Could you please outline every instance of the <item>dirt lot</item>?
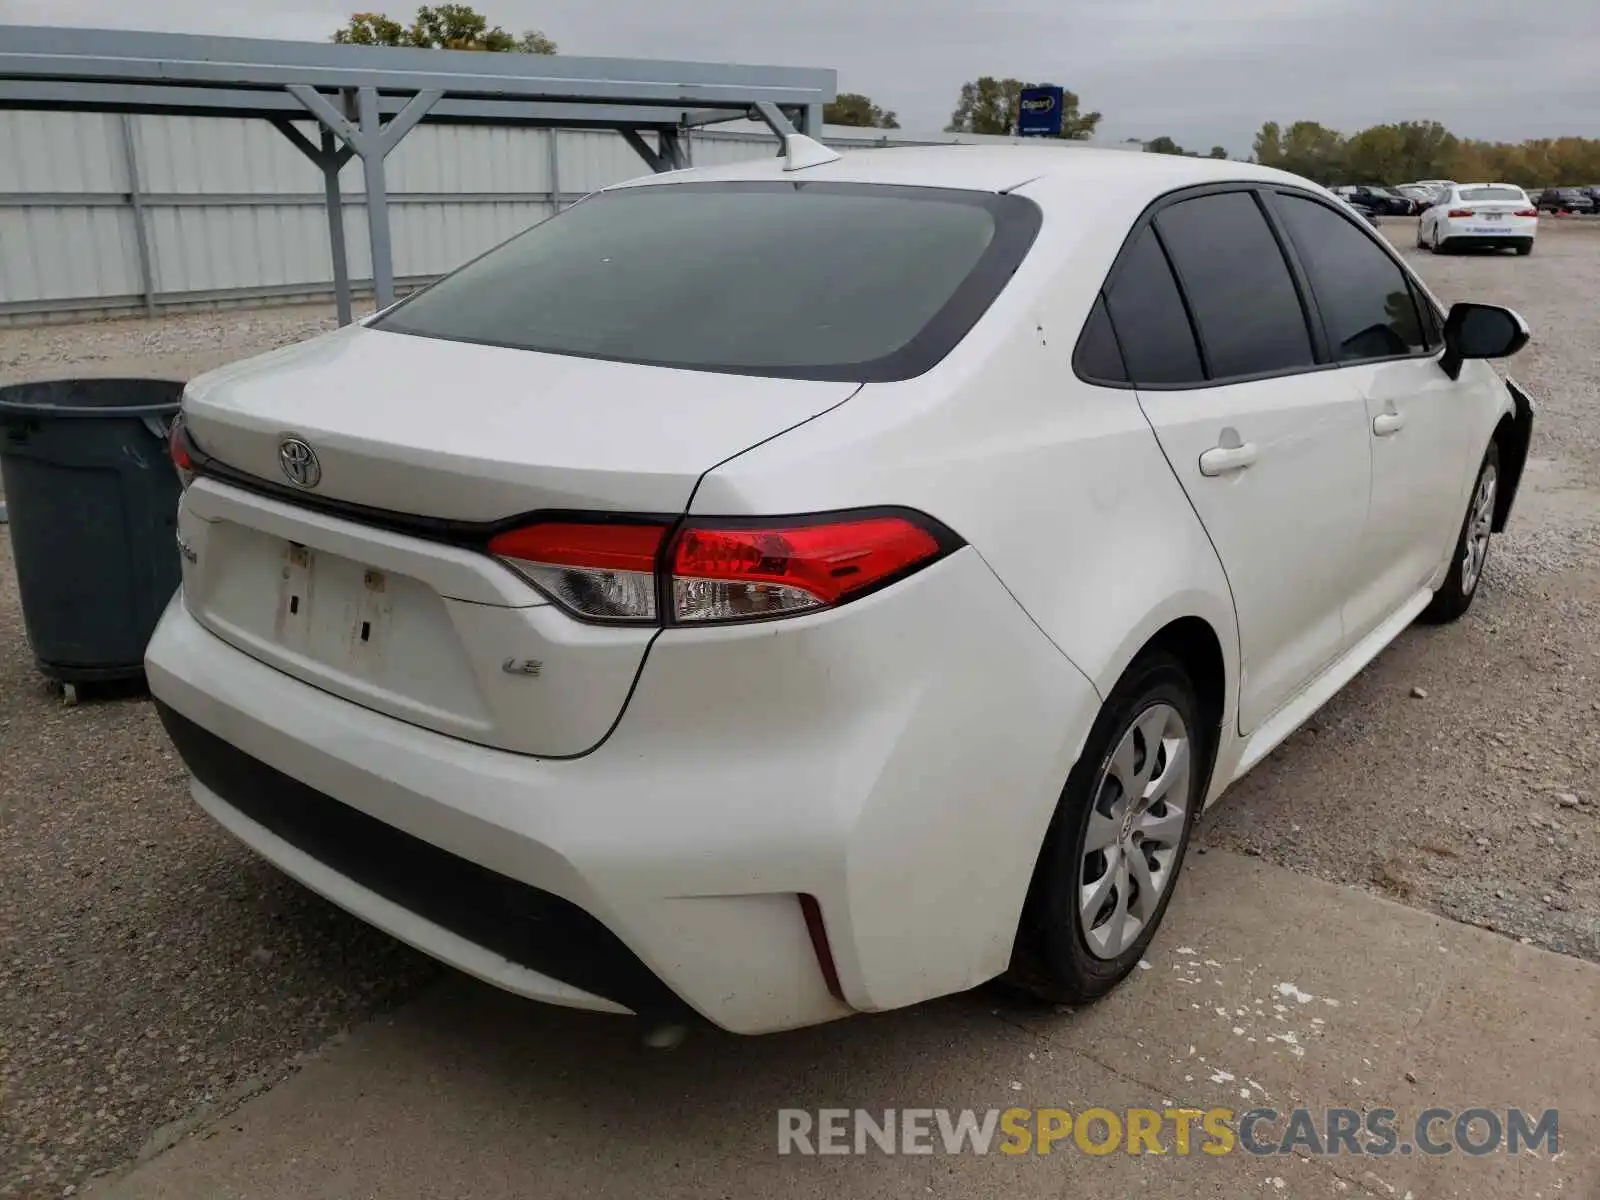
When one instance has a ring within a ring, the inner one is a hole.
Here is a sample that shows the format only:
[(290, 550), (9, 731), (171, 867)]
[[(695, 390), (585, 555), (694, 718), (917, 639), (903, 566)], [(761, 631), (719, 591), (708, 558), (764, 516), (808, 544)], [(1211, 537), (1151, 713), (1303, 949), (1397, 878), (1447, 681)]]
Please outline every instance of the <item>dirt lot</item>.
[[(368, 1016), (415, 994), (439, 972), (429, 963), (306, 893), (240, 848), (189, 804), (180, 770), (147, 703), (133, 696), (63, 708), (34, 672), (22, 630), (8, 544), (0, 539), (0, 968), (0, 1196), (63, 1196), (91, 1175), (165, 1143), (187, 1119), (293, 1071), (297, 1056)], [(1422, 257), (1418, 267), (1444, 299), (1487, 299), (1515, 305), (1535, 327), (1535, 342), (1512, 366), (1541, 405), (1529, 477), (1508, 535), (1496, 542), (1479, 603), (1465, 621), (1447, 630), (1412, 630), (1211, 813), (1202, 827), (1202, 845), (1227, 847), (1600, 962), (1600, 693), (1600, 343), (1590, 299), (1600, 294), (1600, 225), (1547, 221), (1534, 257)], [(35, 330), (0, 330), (0, 380), (125, 373), (178, 377), (331, 327), (327, 310), (286, 309)], [(1409, 242), (1410, 223), (1394, 222), (1388, 232)]]

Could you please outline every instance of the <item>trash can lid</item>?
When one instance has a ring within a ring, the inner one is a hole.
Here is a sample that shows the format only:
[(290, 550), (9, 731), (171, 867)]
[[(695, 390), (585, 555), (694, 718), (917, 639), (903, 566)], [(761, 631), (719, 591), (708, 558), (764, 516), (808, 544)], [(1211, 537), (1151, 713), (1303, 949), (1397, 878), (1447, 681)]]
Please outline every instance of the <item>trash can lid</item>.
[(179, 409), (185, 382), (180, 380), (137, 378), (85, 378), (23, 383), (0, 387), (0, 416), (115, 418), (173, 414)]

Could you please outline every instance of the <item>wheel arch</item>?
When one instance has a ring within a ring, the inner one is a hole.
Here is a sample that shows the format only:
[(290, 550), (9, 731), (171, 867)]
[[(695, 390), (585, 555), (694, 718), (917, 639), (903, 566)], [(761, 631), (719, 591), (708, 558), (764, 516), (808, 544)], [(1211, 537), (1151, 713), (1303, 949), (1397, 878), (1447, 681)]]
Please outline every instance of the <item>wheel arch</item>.
[(1210, 624), (1199, 616), (1184, 616), (1171, 621), (1152, 636), (1134, 657), (1134, 662), (1148, 653), (1163, 652), (1170, 654), (1182, 664), (1196, 690), (1208, 728), (1218, 730), (1225, 724), (1228, 687), (1226, 661), (1221, 641)]
[(1502, 415), (1491, 438), (1499, 450), (1501, 483), (1497, 497), (1492, 529), (1497, 534), (1505, 529), (1523, 476), (1531, 442), (1533, 412), (1530, 398), (1513, 382), (1506, 380), (1506, 386), (1514, 404), (1513, 411)]
[(1141, 657), (1153, 652), (1164, 652), (1176, 658), (1190, 676), (1207, 726), (1207, 800), (1215, 793), (1213, 773), (1217, 762), (1235, 743), (1234, 730), (1241, 676), (1237, 621), (1230, 597), (1190, 591), (1151, 611), (1144, 621), (1139, 622), (1115, 655), (1093, 677), (1097, 692), (1105, 698)]

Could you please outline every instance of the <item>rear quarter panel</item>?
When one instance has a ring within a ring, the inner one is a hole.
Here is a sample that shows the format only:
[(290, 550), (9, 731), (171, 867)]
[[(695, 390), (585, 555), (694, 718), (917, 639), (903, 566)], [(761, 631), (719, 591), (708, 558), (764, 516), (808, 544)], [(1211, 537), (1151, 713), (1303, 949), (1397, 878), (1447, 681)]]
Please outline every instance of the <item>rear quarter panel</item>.
[(1106, 695), (1146, 641), (1172, 620), (1197, 615), (1215, 630), (1228, 666), (1225, 713), (1235, 711), (1237, 628), (1231, 597), (1217, 557), (1130, 391), (1092, 387), (1075, 378), (1072, 351), (1096, 293), (1141, 205), (1115, 195), (1099, 200), (1073, 196), (1070, 210), (1041, 183), (1022, 191), (1037, 198), (1046, 216), (1037, 242), (1010, 285), (967, 337), (939, 366), (915, 380), (869, 385), (845, 405), (719, 466), (705, 476), (690, 508), (696, 514), (789, 513), (886, 504), (911, 505), (949, 524), (977, 550), (1044, 634)]

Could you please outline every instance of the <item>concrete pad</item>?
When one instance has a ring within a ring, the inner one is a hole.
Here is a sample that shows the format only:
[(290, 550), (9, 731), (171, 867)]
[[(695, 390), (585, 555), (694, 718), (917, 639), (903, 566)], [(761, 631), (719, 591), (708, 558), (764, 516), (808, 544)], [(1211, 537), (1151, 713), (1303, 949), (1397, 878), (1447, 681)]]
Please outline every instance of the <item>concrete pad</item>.
[[(1595, 1145), (1600, 971), (1352, 891), (1216, 852), (1193, 859), (1167, 929), (1129, 985), (1090, 1010), (1046, 1015), (986, 990), (901, 1012), (758, 1040), (698, 1032), (671, 1054), (642, 1049), (633, 1022), (535, 1007), (458, 978), (400, 1013), (360, 1029), (288, 1081), (92, 1195), (120, 1200), (183, 1196), (227, 1198), (601, 1196), (996, 1196), (1131, 1195), (1135, 1189), (1156, 1197), (1500, 1197), (1531, 1200), (1594, 1196), (1600, 1188), (1600, 1154)], [(1395, 1108), (1402, 1138), (1425, 1107), (1561, 1109), (1561, 1156), (1475, 1158), (1251, 1156), (1085, 1154), (1066, 1140), (1050, 1154), (778, 1156), (779, 1108), (1151, 1108)]]

